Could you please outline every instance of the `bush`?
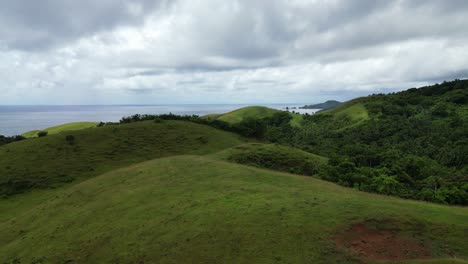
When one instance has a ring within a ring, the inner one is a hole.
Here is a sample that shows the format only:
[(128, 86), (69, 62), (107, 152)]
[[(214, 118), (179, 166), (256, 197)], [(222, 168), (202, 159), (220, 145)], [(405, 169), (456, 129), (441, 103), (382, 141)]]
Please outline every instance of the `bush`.
[(40, 131), (37, 133), (38, 137), (43, 137), (47, 136), (48, 132), (46, 131)]

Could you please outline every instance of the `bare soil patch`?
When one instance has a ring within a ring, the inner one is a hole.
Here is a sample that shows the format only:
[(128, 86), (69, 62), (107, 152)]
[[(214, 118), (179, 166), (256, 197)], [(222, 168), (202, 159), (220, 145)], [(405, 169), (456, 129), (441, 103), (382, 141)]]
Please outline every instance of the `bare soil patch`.
[(408, 259), (422, 259), (431, 257), (431, 251), (421, 243), (412, 238), (406, 236), (396, 228), (388, 228), (391, 226), (391, 220), (378, 220), (382, 222), (388, 222), (381, 225), (376, 225), (376, 220), (369, 220), (352, 225), (348, 230), (346, 230), (333, 237), (338, 248), (348, 250), (352, 253), (357, 255), (362, 259), (368, 261), (400, 261)]

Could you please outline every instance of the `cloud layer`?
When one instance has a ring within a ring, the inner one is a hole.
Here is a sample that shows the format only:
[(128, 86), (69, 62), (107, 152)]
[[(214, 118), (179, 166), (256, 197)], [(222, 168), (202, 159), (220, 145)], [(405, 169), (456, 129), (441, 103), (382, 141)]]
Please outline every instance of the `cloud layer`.
[(356, 96), (379, 92), (389, 92), (451, 79), (468, 77), (468, 2), (463, 0), (442, 1), (394, 0), (331, 0), (327, 1), (275, 0), (271, 1), (251, 0), (224, 1), (210, 0), (179, 0), (173, 1), (137, 0), (133, 1), (113, 0), (94, 1), (54, 0), (37, 1), (15, 0), (2, 5), (0, 12), (0, 93), (0, 104), (73, 104), (156, 103), (264, 103), (287, 102), (310, 103), (328, 99), (349, 99)]

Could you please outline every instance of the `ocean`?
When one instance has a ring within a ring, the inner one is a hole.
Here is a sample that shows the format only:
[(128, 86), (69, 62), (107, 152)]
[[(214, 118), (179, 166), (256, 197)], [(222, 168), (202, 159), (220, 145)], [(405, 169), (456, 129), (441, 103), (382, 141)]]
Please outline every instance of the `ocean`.
[[(66, 123), (82, 121), (111, 122), (119, 121), (121, 117), (136, 114), (159, 114), (170, 113), (182, 115), (203, 115), (217, 113), (224, 113), (249, 105), (233, 104), (187, 104), (183, 105), (90, 105), (68, 106), (0, 106), (0, 135), (4, 135), (8, 136), (17, 135), (32, 130), (38, 130)], [(266, 104), (265, 106), (276, 109), (297, 108), (304, 105), (290, 104)], [(291, 109), (294, 111), (304, 113), (314, 113), (319, 109)]]

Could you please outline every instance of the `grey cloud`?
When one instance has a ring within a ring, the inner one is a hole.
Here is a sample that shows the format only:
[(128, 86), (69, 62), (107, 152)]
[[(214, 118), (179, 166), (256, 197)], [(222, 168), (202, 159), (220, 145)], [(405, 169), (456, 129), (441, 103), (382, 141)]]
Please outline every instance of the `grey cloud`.
[(444, 72), (440, 74), (433, 76), (435, 75), (430, 76), (430, 75), (423, 76), (423, 78), (417, 78), (413, 80), (415, 81), (420, 81), (418, 82), (427, 81), (435, 83), (439, 83), (444, 81), (448, 81), (456, 79), (463, 79), (468, 78), (468, 69), (462, 69), (460, 70), (451, 71), (447, 72)]
[(164, 94), (165, 98), (176, 98), (188, 93), (194, 97), (218, 102), (216, 98), (241, 101), (254, 99), (267, 100), (304, 100), (304, 96), (325, 96), (341, 98), (383, 91), (382, 87), (394, 90), (450, 79), (467, 77), (468, 62), (464, 59), (468, 56), (468, 0), (344, 0), (322, 1), (288, 0), (236, 0), (230, 1), (208, 0), (130, 0), (45, 0), (39, 1), (17, 0), (4, 0), (0, 9), (0, 56), (1, 102), (20, 101), (26, 95), (32, 98), (46, 91), (61, 90), (65, 94), (84, 90), (88, 87), (101, 91), (105, 98), (132, 96), (148, 101)]
[(194, 80), (184, 81), (178, 81), (177, 84), (182, 85), (189, 85), (198, 84), (205, 83), (205, 80), (195, 79)]
[(31, 50), (40, 50), (78, 38), (87, 35), (106, 30), (110, 30), (115, 27), (121, 25), (134, 25), (142, 22), (142, 21), (147, 14), (153, 12), (156, 7), (165, 4), (161, 1), (155, 0), (137, 0), (133, 1), (115, 0), (82, 0), (78, 1), (72, 0), (44, 0), (38, 1), (20, 0), (2, 1), (2, 6), (0, 9), (0, 43), (12, 49)]
[(468, 9), (468, 2), (464, 0), (449, 0), (451, 1), (443, 0), (434, 0), (430, 1), (424, 0), (409, 0), (407, 1), (403, 1), (403, 5), (412, 8), (416, 8), (429, 9), (432, 11), (439, 13), (450, 13), (462, 11)]
[(130, 88), (132, 89), (127, 89), (128, 92), (136, 94), (149, 94), (153, 93), (155, 89), (143, 88)]

